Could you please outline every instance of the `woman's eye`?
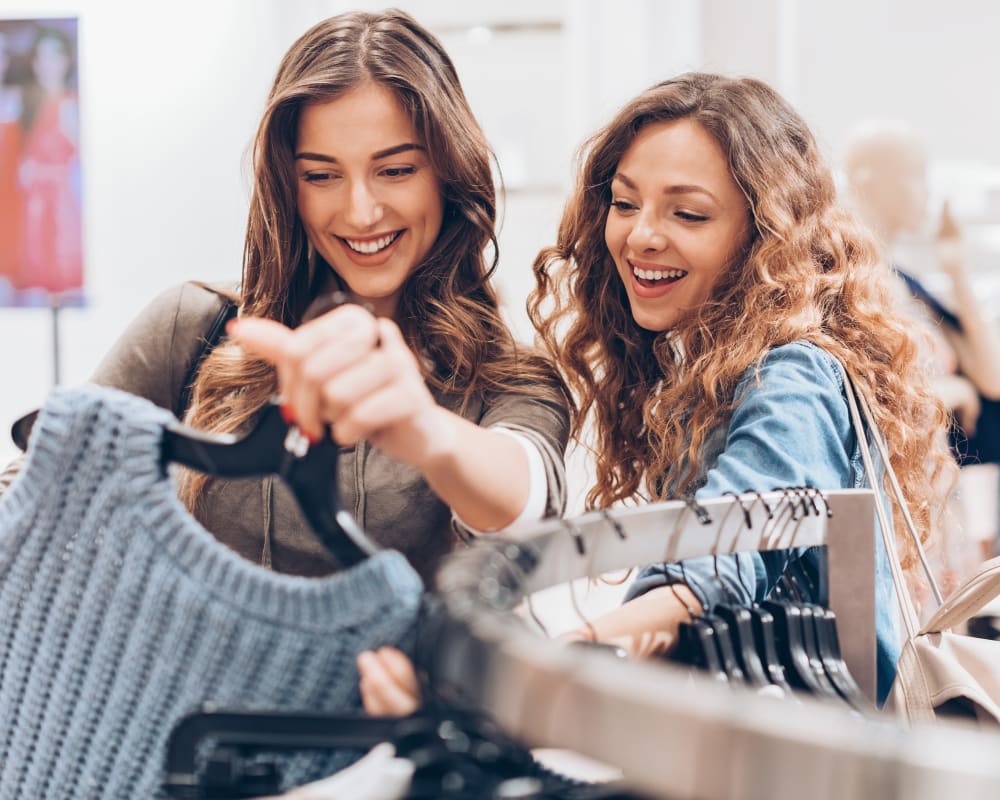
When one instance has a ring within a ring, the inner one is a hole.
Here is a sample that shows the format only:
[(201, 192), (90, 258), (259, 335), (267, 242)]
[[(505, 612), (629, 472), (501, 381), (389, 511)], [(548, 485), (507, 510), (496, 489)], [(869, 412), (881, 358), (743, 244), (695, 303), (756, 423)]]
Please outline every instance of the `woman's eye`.
[(631, 203), (624, 200), (613, 200), (610, 205), (620, 212), (626, 212), (633, 211), (637, 208)]
[(693, 222), (703, 222), (709, 218), (704, 215), (691, 212), (679, 210), (675, 212), (675, 216), (676, 216), (686, 221)]
[(302, 177), (307, 183), (316, 184), (322, 184), (331, 181), (337, 177), (335, 174), (328, 172), (311, 172), (306, 174)]
[(389, 178), (400, 178), (412, 175), (416, 172), (416, 168), (411, 166), (404, 167), (389, 167), (382, 170), (382, 175)]

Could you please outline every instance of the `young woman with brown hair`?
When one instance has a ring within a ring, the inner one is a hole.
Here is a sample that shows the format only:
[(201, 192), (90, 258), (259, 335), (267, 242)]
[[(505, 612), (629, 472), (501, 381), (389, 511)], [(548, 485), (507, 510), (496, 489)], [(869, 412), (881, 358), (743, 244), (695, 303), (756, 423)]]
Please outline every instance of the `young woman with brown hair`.
[[(93, 380), (147, 397), (205, 432), (239, 432), (249, 429), (272, 396), (282, 395), (289, 414), (308, 435), (319, 436), (328, 422), (342, 449), (337, 478), (341, 501), (377, 543), (403, 552), (427, 583), (460, 531), (494, 531), (561, 512), (565, 501), (563, 454), (568, 433), (568, 411), (563, 385), (551, 363), (513, 340), (490, 282), (497, 262), (496, 197), (488, 144), (467, 103), (454, 67), (437, 40), (403, 12), (347, 13), (318, 23), (291, 46), (279, 66), (252, 149), (253, 182), (236, 324), (200, 365), (189, 387), (187, 378), (226, 299), (192, 282), (164, 294), (139, 316), (100, 365)], [(246, 558), (286, 573), (321, 576), (339, 568), (302, 519), (289, 493), (273, 479), (223, 480), (189, 472), (178, 475), (180, 495), (206, 529)], [(339, 289), (357, 301), (306, 321), (311, 303)]]
[[(889, 271), (873, 242), (837, 202), (834, 181), (804, 120), (775, 91), (761, 81), (692, 73), (655, 85), (625, 105), (585, 146), (578, 181), (563, 215), (557, 242), (536, 259), (537, 289), (530, 303), (533, 320), (574, 394), (573, 434), (584, 438), (591, 422), (597, 479), (587, 498), (593, 508), (643, 500), (811, 485), (823, 490), (868, 486), (837, 360), (841, 361), (869, 400), (916, 523), (926, 538), (940, 504), (954, 466), (946, 451), (944, 409), (934, 400), (904, 317), (893, 307)], [(701, 559), (646, 567), (629, 591), (629, 602), (592, 625), (597, 635), (641, 654), (669, 650), (689, 609), (762, 598), (792, 572), (801, 590), (822, 602), (826, 561), (817, 549)], [(897, 608), (883, 547), (877, 544), (876, 573), (879, 696), (888, 694), (900, 645), (895, 626)], [(904, 566), (914, 563), (913, 546), (898, 538)]]

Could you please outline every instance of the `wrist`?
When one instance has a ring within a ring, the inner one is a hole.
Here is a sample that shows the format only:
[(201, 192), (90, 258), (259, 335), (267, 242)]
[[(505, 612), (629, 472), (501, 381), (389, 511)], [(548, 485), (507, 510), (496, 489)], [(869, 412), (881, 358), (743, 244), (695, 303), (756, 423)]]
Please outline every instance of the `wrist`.
[(445, 469), (455, 462), (460, 438), (458, 426), (460, 419), (435, 403), (428, 407), (414, 419), (414, 429), (420, 442), (419, 455), (414, 463), (423, 472)]

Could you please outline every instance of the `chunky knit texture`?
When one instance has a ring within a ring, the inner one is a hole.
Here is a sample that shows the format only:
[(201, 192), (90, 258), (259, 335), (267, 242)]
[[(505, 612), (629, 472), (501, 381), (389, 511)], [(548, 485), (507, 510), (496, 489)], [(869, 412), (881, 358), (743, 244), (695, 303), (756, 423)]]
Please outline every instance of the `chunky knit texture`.
[[(422, 582), (402, 556), (386, 551), (349, 570), (326, 578), (311, 579), (275, 574), (242, 559), (206, 532), (184, 508), (158, 459), (163, 428), (171, 415), (142, 399), (109, 388), (53, 389), (35, 427), (25, 469), (0, 502), (0, 800), (79, 798), (148, 798), (160, 795), (167, 736), (178, 719), (209, 701), (220, 707), (343, 712), (361, 709), (355, 658), (359, 651), (389, 643), (411, 651)], [(318, 778), (306, 769), (294, 781)]]

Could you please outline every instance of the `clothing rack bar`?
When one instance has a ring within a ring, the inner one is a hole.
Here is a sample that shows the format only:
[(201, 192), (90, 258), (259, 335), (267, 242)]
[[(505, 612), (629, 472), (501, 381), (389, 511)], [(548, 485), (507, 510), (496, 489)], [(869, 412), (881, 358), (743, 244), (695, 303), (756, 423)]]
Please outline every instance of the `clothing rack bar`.
[[(531, 569), (520, 576), (519, 588), (525, 595), (579, 578), (657, 562), (672, 562), (704, 555), (828, 545), (829, 605), (837, 617), (843, 657), (860, 689), (875, 703), (876, 689), (874, 569), (875, 551), (875, 523), (874, 496), (869, 488), (807, 494), (784, 491), (707, 499), (698, 502), (712, 520), (702, 524), (693, 508), (684, 501), (667, 501), (607, 512), (592, 512), (567, 520), (546, 521), (517, 537), (518, 542), (528, 544), (541, 555)], [(438, 583), (442, 589), (448, 589), (450, 569), (443, 570)], [(489, 540), (482, 539), (475, 546), (491, 547)], [(458, 585), (468, 578), (458, 574)]]
[[(790, 496), (766, 494), (751, 506), (749, 496), (701, 502), (714, 522), (703, 525), (685, 503), (665, 503), (545, 523), (516, 542), (483, 539), (450, 557), (439, 575), (440, 597), (447, 611), (426, 640), (429, 656), (423, 660), (431, 684), (442, 698), (489, 713), (505, 732), (528, 746), (571, 749), (621, 770), (626, 783), (649, 796), (675, 800), (725, 800), (766, 797), (770, 800), (800, 800), (804, 791), (814, 800), (930, 800), (945, 796), (992, 799), (1000, 782), (999, 736), (955, 722), (909, 731), (898, 727), (890, 716), (867, 718), (840, 704), (807, 695), (780, 699), (759, 695), (744, 687), (725, 685), (667, 662), (621, 659), (601, 650), (566, 646), (539, 635), (511, 612), (526, 593), (569, 580), (644, 563), (687, 558), (708, 553), (828, 544), (830, 551), (830, 595), (851, 673), (871, 689), (874, 681), (874, 503), (870, 489), (823, 492), (833, 516), (819, 513), (792, 518)], [(761, 499), (786, 509), (765, 527), (766, 514)], [(744, 508), (751, 514), (751, 526), (745, 525)]]

